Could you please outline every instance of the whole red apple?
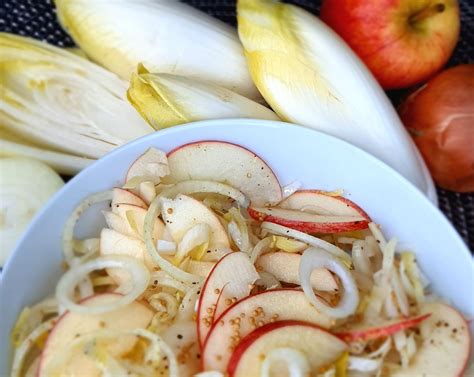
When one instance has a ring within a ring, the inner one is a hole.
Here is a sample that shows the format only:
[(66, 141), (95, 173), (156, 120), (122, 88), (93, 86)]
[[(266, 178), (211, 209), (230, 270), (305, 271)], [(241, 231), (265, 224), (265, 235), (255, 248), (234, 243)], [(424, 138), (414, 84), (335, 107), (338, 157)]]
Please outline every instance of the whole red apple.
[(460, 27), (459, 8), (457, 0), (325, 0), (322, 5), (321, 12), (321, 18), (330, 26), (346, 41), (365, 63), (385, 89), (391, 89), (408, 87), (426, 80), (440, 69), (447, 62), (458, 40)]

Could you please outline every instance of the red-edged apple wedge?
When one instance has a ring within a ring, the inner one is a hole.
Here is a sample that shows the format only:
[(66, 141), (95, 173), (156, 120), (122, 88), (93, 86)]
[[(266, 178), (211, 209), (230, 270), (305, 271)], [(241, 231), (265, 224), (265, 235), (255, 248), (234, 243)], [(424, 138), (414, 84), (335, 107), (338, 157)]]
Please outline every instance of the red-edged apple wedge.
[[(104, 212), (104, 216), (109, 227), (117, 231), (129, 236), (143, 239), (144, 224), (147, 211), (146, 209), (133, 205), (127, 204), (115, 204), (112, 208), (112, 213), (108, 212)], [(157, 217), (155, 221), (153, 232), (153, 239), (157, 240), (161, 238), (165, 229), (163, 222)]]
[(217, 217), (214, 212), (201, 202), (188, 196), (180, 194), (174, 199), (163, 199), (162, 206), (162, 217), (172, 237), (176, 242), (180, 242), (187, 231), (197, 224), (207, 224), (211, 228), (209, 247), (230, 247), (229, 239), (226, 231)]
[(113, 209), (117, 204), (127, 204), (137, 206), (147, 210), (147, 204), (138, 196), (134, 194), (127, 190), (120, 188), (113, 188), (112, 201), (111, 205)]
[[(38, 376), (47, 377), (45, 373), (50, 362), (73, 341), (80, 336), (101, 329), (124, 331), (140, 328), (145, 328), (149, 325), (154, 313), (145, 305), (138, 302), (134, 302), (117, 310), (98, 315), (90, 315), (67, 312), (60, 317), (48, 337), (41, 357)], [(102, 375), (94, 362), (80, 351), (67, 362), (62, 371), (63, 375), (74, 376), (84, 376), (93, 377)], [(121, 336), (116, 339), (107, 347), (109, 353), (113, 356), (120, 356), (132, 349), (136, 341), (135, 336)], [(100, 305), (117, 299), (118, 294), (100, 294), (86, 299), (81, 303), (88, 306)]]
[(231, 185), (246, 194), (252, 203), (257, 206), (263, 206), (280, 202), (282, 198), (281, 188), (277, 178), (269, 166), (259, 157), (254, 153), (240, 146), (220, 141), (203, 141), (181, 146), (168, 154), (168, 160), (171, 174), (165, 178), (163, 182), (172, 183), (193, 179), (217, 181)]
[(126, 182), (130, 182), (134, 177), (142, 181), (149, 181), (155, 183), (160, 183), (162, 177), (167, 176), (170, 172), (168, 165), (166, 154), (162, 151), (154, 148), (149, 148), (146, 152), (139, 157), (131, 164), (126, 176)]
[[(271, 274), (280, 281), (293, 284), (300, 284), (299, 273), (299, 266), (301, 258), (301, 254), (296, 254), (284, 252), (274, 252), (261, 255), (256, 262), (257, 270), (262, 270)], [(311, 282), (314, 289), (321, 291), (327, 291), (334, 292), (338, 290), (338, 285), (333, 275), (326, 269), (314, 269), (311, 275)]]
[(278, 207), (285, 209), (296, 210), (319, 215), (338, 216), (361, 216), (370, 222), (370, 218), (363, 209), (353, 202), (348, 199), (341, 196), (334, 196), (324, 191), (316, 190), (302, 190), (294, 193), (280, 203), (279, 203)]
[(275, 223), (281, 225), (304, 232), (311, 233), (333, 233), (367, 229), (369, 221), (360, 215), (354, 216), (344, 216), (318, 215), (298, 210), (281, 209), (277, 207), (267, 208), (249, 207), (248, 212), (251, 217), (258, 221), (263, 221)]
[(227, 371), (230, 377), (259, 376), (262, 363), (268, 353), (275, 349), (285, 347), (291, 348), (299, 351), (305, 354), (313, 372), (317, 373), (321, 368), (332, 364), (340, 357), (347, 348), (347, 344), (338, 338), (322, 328), (314, 324), (308, 322), (291, 320), (285, 320), (271, 323), (258, 328), (243, 338), (233, 352), (228, 364)]
[(419, 325), (430, 317), (430, 312), (425, 314), (400, 320), (395, 320), (382, 326), (378, 326), (366, 328), (356, 328), (345, 331), (340, 331), (335, 334), (348, 343), (356, 341), (367, 341), (390, 336), (400, 331), (408, 329)]
[(214, 323), (203, 347), (202, 358), (203, 369), (225, 372), (233, 349), (237, 346), (238, 342), (252, 332), (256, 327), (275, 322), (275, 320), (304, 320), (328, 329), (332, 324), (332, 320), (314, 308), (306, 298), (303, 291), (294, 289), (275, 289), (249, 296), (239, 301), (227, 309)]
[(423, 313), (431, 313), (431, 316), (420, 325), (420, 333), (423, 340), (412, 360), (407, 368), (395, 367), (390, 370), (390, 377), (415, 376), (432, 376), (455, 377), (462, 377), (467, 366), (471, 351), (472, 344), (471, 335), (468, 324), (461, 314), (451, 307), (441, 303), (430, 303), (425, 305), (421, 308)]
[[(146, 249), (144, 242), (140, 240), (126, 236), (114, 230), (104, 228), (101, 232), (100, 239), (100, 244), (99, 251), (101, 256), (116, 255), (126, 255), (136, 258), (145, 264), (150, 270), (153, 268), (154, 264), (149, 254)], [(126, 284), (130, 279), (129, 273), (121, 269), (107, 269), (107, 273), (111, 276), (118, 285)]]
[(239, 300), (249, 295), (253, 284), (259, 277), (258, 273), (253, 265), (250, 261), (248, 255), (242, 252), (233, 252), (226, 255), (219, 260), (209, 274), (202, 288), (198, 303), (197, 316), (197, 326), (198, 338), (201, 345), (204, 343), (211, 326), (215, 319), (229, 306)]

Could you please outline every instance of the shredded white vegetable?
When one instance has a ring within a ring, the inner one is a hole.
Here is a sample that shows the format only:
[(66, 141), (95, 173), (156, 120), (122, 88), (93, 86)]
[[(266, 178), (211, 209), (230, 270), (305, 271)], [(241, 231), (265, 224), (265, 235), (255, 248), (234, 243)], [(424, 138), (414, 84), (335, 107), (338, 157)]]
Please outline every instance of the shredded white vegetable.
[(290, 377), (305, 377), (309, 375), (311, 371), (311, 367), (307, 358), (303, 352), (292, 348), (283, 347), (281, 348), (275, 348), (268, 353), (263, 361), (261, 368), (261, 377), (269, 377), (281, 371), (275, 370), (274, 366), (275, 362), (284, 362), (287, 370)]

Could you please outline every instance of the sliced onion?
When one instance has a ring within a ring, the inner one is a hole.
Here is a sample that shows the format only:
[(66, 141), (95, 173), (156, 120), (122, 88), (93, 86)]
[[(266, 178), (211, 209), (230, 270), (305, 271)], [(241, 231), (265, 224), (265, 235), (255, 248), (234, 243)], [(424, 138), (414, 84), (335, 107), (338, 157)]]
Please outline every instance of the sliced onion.
[(369, 277), (372, 277), (373, 272), (370, 260), (365, 251), (366, 245), (365, 241), (357, 240), (353, 243), (352, 250), (352, 261), (354, 265), (355, 270)]
[(23, 341), (20, 346), (16, 349), (14, 357), (13, 364), (11, 372), (11, 377), (17, 377), (21, 376), (21, 373), (25, 359), (32, 347), (35, 345), (39, 338), (52, 329), (56, 323), (57, 317), (54, 317), (36, 327)]
[(302, 187), (302, 183), (300, 181), (296, 180), (289, 184), (282, 187), (282, 200), (283, 200), (287, 198), (297, 191)]
[(184, 296), (178, 309), (178, 312), (176, 317), (176, 321), (191, 321), (193, 318), (195, 313), (195, 309), (197, 302), (201, 289), (201, 285), (196, 285), (189, 289)]
[(153, 232), (152, 232), (156, 218), (161, 209), (161, 196), (159, 195), (152, 201), (145, 217), (144, 226), (144, 238), (147, 250), (147, 251), (152, 259), (161, 269), (169, 274), (174, 278), (182, 282), (191, 284), (201, 282), (203, 278), (186, 272), (177, 267), (161, 256), (155, 246), (153, 239)]
[(393, 291), (397, 300), (397, 302), (401, 312), (404, 316), (408, 316), (409, 314), (409, 306), (408, 299), (406, 295), (399, 277), (398, 272), (397, 270), (393, 269), (391, 275), (391, 280), (390, 280)]
[(250, 260), (253, 265), (259, 257), (265, 253), (270, 251), (272, 250), (273, 238), (272, 236), (268, 236), (259, 241), (255, 246), (252, 251), (250, 256)]
[(191, 227), (184, 235), (182, 239), (178, 245), (177, 252), (173, 260), (176, 265), (182, 262), (185, 257), (195, 248), (201, 245), (209, 243), (211, 233), (211, 229), (209, 225), (205, 223), (200, 223)]
[[(274, 375), (276, 368), (272, 368), (275, 362), (285, 362), (290, 377), (305, 377), (310, 375), (311, 367), (306, 355), (302, 351), (287, 347), (282, 347), (280, 348), (276, 348), (270, 351), (266, 356), (262, 364), (260, 375), (262, 377), (269, 377)], [(278, 370), (279, 373), (281, 370)]]
[(381, 368), (383, 359), (372, 359), (364, 357), (353, 356), (349, 356), (348, 361), (348, 370), (354, 370), (363, 372), (372, 373), (377, 371)]
[[(300, 262), (299, 271), (300, 282), (304, 292), (309, 301), (319, 310), (325, 314), (335, 318), (344, 318), (354, 313), (357, 309), (359, 302), (359, 292), (355, 281), (351, 273), (347, 268), (340, 260), (324, 250), (313, 247), (310, 247), (304, 251)], [(315, 295), (313, 291), (310, 279), (312, 271), (319, 268), (325, 268), (337, 275), (341, 282), (344, 289), (342, 297), (336, 307), (330, 307)]]
[(58, 375), (64, 364), (68, 362), (70, 358), (82, 348), (87, 348), (88, 345), (95, 345), (98, 339), (109, 339), (117, 338), (129, 335), (133, 335), (143, 338), (151, 342), (145, 355), (145, 364), (154, 364), (158, 365), (162, 359), (164, 354), (168, 362), (168, 372), (170, 377), (179, 377), (178, 366), (175, 354), (162, 338), (152, 332), (142, 329), (133, 329), (135, 330), (126, 331), (100, 330), (85, 334), (75, 339), (64, 349), (59, 352), (47, 367), (44, 373), (45, 376)]
[(62, 243), (64, 256), (67, 263), (70, 267), (75, 258), (74, 251), (74, 229), (77, 222), (80, 218), (84, 211), (91, 206), (95, 204), (103, 201), (112, 200), (113, 195), (111, 191), (104, 191), (90, 196), (81, 202), (74, 210), (70, 216), (67, 220), (64, 227)]
[(387, 242), (385, 239), (385, 238), (380, 230), (378, 225), (372, 222), (370, 222), (368, 226), (370, 231), (371, 231), (378, 244), (380, 249), (383, 251), (382, 249), (386, 246)]
[(280, 225), (268, 222), (263, 222), (261, 225), (262, 228), (267, 230), (275, 234), (287, 237), (291, 237), (306, 243), (314, 247), (320, 248), (328, 252), (336, 257), (340, 258), (349, 264), (351, 264), (351, 258), (348, 254), (338, 247), (328, 242), (321, 239), (299, 231)]
[(391, 337), (387, 337), (387, 339), (381, 344), (379, 348), (372, 352), (367, 355), (368, 358), (376, 358), (380, 357), (383, 358), (390, 351), (392, 343)]
[(160, 239), (156, 241), (158, 242), (157, 243), (156, 247), (159, 253), (163, 255), (174, 255), (176, 252), (177, 246), (175, 242)]
[(206, 372), (201, 372), (194, 375), (194, 377), (224, 377), (224, 374), (218, 371), (204, 371)]
[(243, 193), (231, 186), (221, 183), (213, 181), (197, 180), (189, 180), (180, 182), (162, 191), (159, 195), (161, 197), (167, 197), (172, 198), (179, 194), (189, 195), (195, 193), (214, 193), (229, 197), (236, 201), (242, 208), (247, 208), (249, 204), (249, 200)]
[(187, 285), (175, 279), (168, 274), (164, 271), (155, 271), (157, 272), (152, 272), (150, 281), (154, 286), (159, 287), (164, 287), (173, 288), (182, 292), (185, 292), (189, 289)]
[(229, 253), (233, 252), (230, 248), (226, 247), (213, 247), (215, 248), (208, 249), (206, 253), (204, 255), (202, 259), (202, 261), (206, 261), (206, 262), (210, 261), (215, 262), (221, 259), (221, 258)]
[(259, 286), (263, 286), (266, 290), (278, 288), (281, 288), (281, 284), (277, 278), (273, 275), (265, 271), (260, 271), (258, 273), (260, 277), (258, 280), (256, 280), (255, 284)]
[[(149, 283), (150, 274), (145, 265), (133, 257), (115, 255), (117, 256), (100, 257), (80, 265), (74, 266), (63, 275), (57, 284), (56, 295), (59, 304), (68, 310), (79, 313), (90, 314), (97, 314), (112, 311), (129, 304), (138, 298), (146, 289)], [(93, 271), (106, 268), (118, 268), (129, 272), (134, 287), (126, 294), (119, 298), (115, 301), (108, 304), (97, 306), (86, 306), (77, 304), (73, 301), (73, 297), (76, 286), (80, 282)]]
[(358, 241), (361, 241), (356, 238), (348, 237), (341, 237), (337, 238), (337, 243), (342, 244), (346, 244), (351, 245)]
[(228, 230), (230, 235), (241, 252), (251, 253), (250, 252), (251, 247), (249, 235), (248, 225), (245, 219), (239, 209), (233, 207), (229, 209), (227, 216), (233, 217), (228, 226)]

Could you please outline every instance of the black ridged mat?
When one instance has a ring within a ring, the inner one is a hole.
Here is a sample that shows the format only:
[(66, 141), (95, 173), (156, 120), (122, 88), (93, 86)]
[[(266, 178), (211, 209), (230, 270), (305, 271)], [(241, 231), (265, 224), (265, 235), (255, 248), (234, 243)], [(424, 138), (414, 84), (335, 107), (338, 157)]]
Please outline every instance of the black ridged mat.
[[(51, 0), (2, 0), (0, 6), (0, 30), (37, 38), (59, 46), (72, 46), (73, 42), (57, 23), (53, 4)], [(474, 251), (474, 193), (461, 194), (438, 189), (439, 201), (439, 207), (452, 222), (472, 251)], [(448, 65), (455, 65), (463, 63), (473, 63), (474, 59), (474, 3), (469, 0), (463, 0), (461, 4), (461, 15), (462, 19), (461, 38)], [(223, 0), (184, 0), (188, 3), (230, 24), (235, 25), (235, 1)], [(296, 0), (290, 2), (299, 5), (312, 12), (318, 14), (321, 1)], [(396, 106), (406, 95), (407, 91), (395, 91), (388, 94)]]

